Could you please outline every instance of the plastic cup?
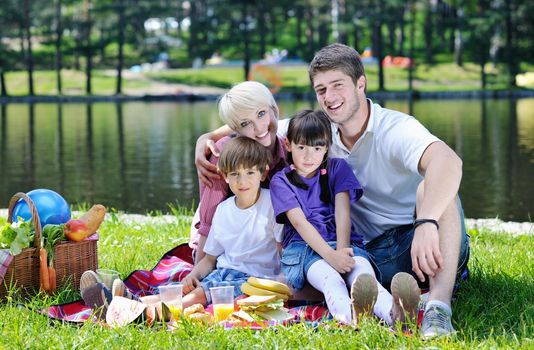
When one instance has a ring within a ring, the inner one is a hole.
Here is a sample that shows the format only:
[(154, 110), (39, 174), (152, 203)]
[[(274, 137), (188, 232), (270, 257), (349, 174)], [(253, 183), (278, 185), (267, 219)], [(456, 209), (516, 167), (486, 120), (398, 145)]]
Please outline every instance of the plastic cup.
[(160, 296), (161, 302), (164, 303), (171, 313), (174, 320), (179, 320), (182, 312), (183, 307), (182, 302), (182, 295), (183, 285), (180, 283), (170, 283), (172, 284), (163, 285), (158, 288)]
[(214, 287), (210, 288), (210, 292), (212, 300), (215, 320), (217, 322), (221, 321), (226, 320), (228, 316), (234, 312), (234, 286), (224, 286), (220, 287)]
[(111, 290), (112, 288), (113, 282), (114, 280), (119, 278), (119, 274), (117, 271), (109, 269), (97, 269), (96, 272), (98, 276), (104, 285)]

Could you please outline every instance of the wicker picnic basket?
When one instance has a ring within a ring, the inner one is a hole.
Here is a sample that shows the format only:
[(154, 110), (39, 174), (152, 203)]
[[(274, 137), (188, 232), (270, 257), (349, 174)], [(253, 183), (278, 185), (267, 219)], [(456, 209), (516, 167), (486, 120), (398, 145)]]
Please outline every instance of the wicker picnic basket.
[[(42, 231), (39, 216), (32, 200), (25, 193), (19, 192), (14, 195), (9, 202), (8, 213), (8, 222), (12, 222), (12, 214), (16, 203), (21, 198), (27, 203), (32, 215), (32, 220), (35, 231), (33, 247), (27, 248), (14, 257), (4, 277), (4, 281), (0, 285), (0, 298), (4, 298), (11, 286), (23, 289), (26, 293), (30, 294), (38, 290), (40, 286), (39, 263), (39, 250), (41, 247), (41, 239)], [(96, 270), (98, 266), (97, 245), (97, 239), (89, 239), (78, 242), (63, 241), (56, 245), (54, 249), (54, 265), (57, 275), (57, 289), (70, 285), (73, 289), (78, 290), (81, 274), (87, 270)]]

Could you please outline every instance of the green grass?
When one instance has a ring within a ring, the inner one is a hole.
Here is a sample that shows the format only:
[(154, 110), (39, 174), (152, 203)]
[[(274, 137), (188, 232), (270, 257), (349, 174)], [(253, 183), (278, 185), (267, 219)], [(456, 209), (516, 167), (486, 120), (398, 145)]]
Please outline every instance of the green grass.
[[(91, 81), (93, 95), (111, 95), (115, 94), (116, 86), (116, 77), (114, 71), (94, 70)], [(64, 95), (85, 95), (86, 79), (85, 73), (81, 71), (71, 70), (62, 70), (62, 90)], [(57, 95), (56, 75), (55, 71), (34, 71), (34, 93), (37, 95)], [(26, 95), (29, 93), (28, 82), (28, 74), (23, 70), (18, 72), (6, 72), (6, 80), (7, 90), (10, 95)], [(128, 89), (141, 91), (151, 84), (145, 80), (131, 79), (124, 79), (123, 90)]]
[[(288, 327), (278, 327), (256, 332), (246, 329), (223, 330), (222, 328), (185, 324), (174, 332), (137, 325), (132, 325), (119, 329), (109, 329), (90, 323), (79, 326), (53, 322), (29, 309), (79, 299), (78, 292), (64, 290), (50, 298), (40, 295), (27, 300), (15, 293), (0, 305), (0, 349), (34, 349), (56, 348), (99, 349), (103, 348), (124, 349), (158, 349), (177, 348), (220, 349), (224, 348), (247, 349), (282, 349), (295, 348), (325, 349), (329, 348), (346, 349), (364, 348), (373, 349), (396, 348), (459, 349), (534, 348), (534, 282), (532, 277), (534, 273), (534, 236), (515, 236), (484, 231), (480, 232), (472, 230), (472, 253), (470, 263), (471, 279), (462, 285), (454, 309), (453, 323), (458, 331), (457, 337), (423, 342), (417, 336), (409, 337), (393, 334), (374, 319), (365, 320), (358, 331), (320, 326), (316, 328), (300, 324)], [(147, 224), (122, 222), (122, 216), (115, 213), (105, 221), (100, 231), (99, 252), (99, 266), (119, 270), (122, 279), (135, 269), (151, 269), (164, 252), (187, 239), (191, 213), (185, 209), (171, 208), (178, 219), (172, 224), (155, 223)]]
[[(198, 86), (210, 86), (224, 88), (228, 88), (236, 83), (244, 80), (243, 68), (239, 66), (231, 67), (207, 67), (200, 69), (172, 69), (164, 71), (146, 73), (142, 75), (125, 75), (123, 89), (126, 94), (139, 94), (149, 91), (153, 93), (158, 90), (150, 89), (159, 84), (184, 84)], [(466, 91), (481, 90), (478, 65), (467, 62), (461, 68), (453, 63), (440, 63), (432, 65), (424, 64), (417, 64), (414, 73), (414, 89), (418, 91)], [(275, 84), (281, 87), (280, 92), (311, 92), (306, 65), (299, 66), (284, 66), (257, 72), (254, 68), (252, 78), (270, 85)], [(94, 70), (92, 80), (93, 94), (100, 95), (114, 95), (116, 82), (115, 70)], [(85, 95), (85, 77), (84, 72), (65, 69), (62, 73), (63, 85), (63, 95)], [(34, 76), (34, 87), (36, 95), (57, 95), (55, 71), (35, 71)], [(408, 70), (399, 68), (385, 68), (385, 89), (389, 91), (408, 91)], [(28, 95), (28, 80), (26, 72), (6, 72), (7, 90), (10, 95)], [(486, 68), (488, 85), (487, 90), (506, 89), (506, 68), (501, 65), (495, 66), (488, 64)], [(376, 65), (368, 65), (366, 69), (369, 92), (378, 90), (378, 74)], [(527, 70), (532, 66), (524, 65), (521, 67)]]
[[(414, 89), (421, 91), (468, 91), (481, 89), (479, 67), (472, 63), (467, 63), (460, 67), (453, 63), (442, 63), (433, 65), (423, 64), (417, 65), (414, 74)], [(202, 69), (181, 69), (149, 73), (150, 78), (171, 83), (180, 83), (196, 85), (206, 85), (227, 88), (244, 79), (242, 67), (223, 67), (219, 68), (209, 67)], [(297, 66), (274, 68), (270, 68), (269, 73), (258, 74), (254, 79), (267, 83), (275, 81), (275, 76), (281, 83), (281, 91), (295, 91), (302, 92), (311, 91), (307, 71), (307, 66)], [(400, 68), (393, 67), (385, 69), (385, 89), (391, 91), (408, 91), (408, 70)], [(506, 84), (504, 67), (495, 67), (488, 65), (486, 69), (488, 76), (488, 89), (506, 89)], [(365, 68), (368, 81), (368, 91), (378, 91), (378, 70), (376, 65), (370, 65)]]

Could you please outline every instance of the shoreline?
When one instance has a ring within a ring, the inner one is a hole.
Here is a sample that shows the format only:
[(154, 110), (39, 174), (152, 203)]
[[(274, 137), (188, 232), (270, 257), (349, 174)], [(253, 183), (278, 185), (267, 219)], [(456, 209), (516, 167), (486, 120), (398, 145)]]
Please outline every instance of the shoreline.
[[(492, 219), (473, 219), (465, 218), (466, 229), (488, 230), (492, 232), (510, 234), (515, 236), (518, 235), (534, 235), (534, 223), (530, 222), (509, 222), (494, 218)], [(120, 220), (126, 224), (175, 224), (178, 222), (178, 218), (173, 215), (165, 215), (153, 216), (138, 214), (131, 214), (120, 212), (117, 215)], [(4, 208), (5, 209), (0, 209), (0, 217), (7, 217), (8, 210)], [(81, 215), (81, 212), (73, 211), (73, 217), (77, 217)], [(192, 217), (184, 215), (183, 220), (190, 220)]]
[[(152, 102), (170, 101), (181, 102), (216, 101), (219, 97), (227, 89), (188, 86), (176, 93), (152, 94), (105, 95), (50, 95), (0, 96), (0, 104), (17, 103), (80, 103), (103, 102), (127, 102), (131, 101)], [(444, 99), (475, 99), (486, 98), (490, 99), (507, 98), (521, 98), (534, 97), (534, 90), (529, 89), (523, 90), (496, 90), (454, 91), (376, 91), (366, 93), (371, 99), (399, 100)], [(275, 100), (315, 99), (315, 94), (312, 92), (282, 92), (274, 94)]]

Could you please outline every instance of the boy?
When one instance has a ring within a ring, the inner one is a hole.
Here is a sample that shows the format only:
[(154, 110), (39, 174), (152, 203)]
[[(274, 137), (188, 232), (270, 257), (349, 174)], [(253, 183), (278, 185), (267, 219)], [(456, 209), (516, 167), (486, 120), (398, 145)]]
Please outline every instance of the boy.
[[(275, 280), (280, 273), (280, 256), (283, 225), (276, 223), (269, 190), (260, 188), (260, 184), (265, 178), (272, 158), (269, 149), (249, 137), (237, 136), (226, 143), (218, 161), (218, 169), (234, 194), (219, 204), (214, 215), (208, 238), (204, 247), (205, 255), (182, 281), (184, 295), (182, 301), (184, 309), (194, 304), (206, 305), (211, 303), (210, 287), (234, 285), (234, 297), (243, 294), (240, 287), (251, 276), (266, 278)], [(93, 271), (86, 271), (81, 278), (81, 293), (85, 303), (97, 311), (97, 315), (113, 323), (124, 324), (131, 322), (143, 313), (145, 320), (157, 319), (157, 316), (147, 315), (147, 312), (156, 313), (141, 304), (146, 302), (132, 295), (120, 280), (115, 280), (112, 291), (104, 286)], [(110, 305), (115, 296), (122, 296), (143, 302), (128, 303), (123, 300)], [(113, 310), (109, 316), (108, 305)]]
[(268, 166), (271, 162), (271, 155), (268, 149), (252, 139), (244, 136), (239, 136), (226, 143), (218, 161), (218, 169), (234, 195), (218, 204), (204, 249), (205, 255), (186, 278), (182, 279), (183, 289), (183, 307), (185, 308), (197, 303), (205, 305), (211, 303), (209, 288), (226, 285), (234, 285), (234, 297), (242, 294), (240, 287), (251, 276), (275, 279), (280, 272), (279, 243), (281, 242), (282, 225), (276, 224), (270, 196), (269, 190), (260, 188), (260, 184), (268, 172)]

